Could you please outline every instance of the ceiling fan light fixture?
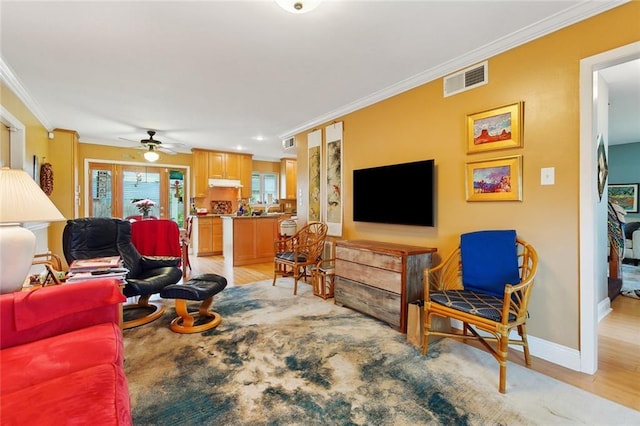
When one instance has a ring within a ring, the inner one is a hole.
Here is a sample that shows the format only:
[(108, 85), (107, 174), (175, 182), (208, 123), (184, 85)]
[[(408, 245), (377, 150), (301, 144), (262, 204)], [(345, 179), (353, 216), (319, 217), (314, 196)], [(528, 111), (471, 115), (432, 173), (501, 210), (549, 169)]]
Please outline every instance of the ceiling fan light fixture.
[(276, 0), (279, 6), (285, 10), (291, 13), (300, 14), (305, 13), (311, 11), (317, 7), (322, 0)]
[(146, 160), (150, 162), (154, 162), (158, 160), (159, 159), (159, 155), (155, 150), (153, 145), (149, 146), (149, 151), (146, 151), (143, 156)]

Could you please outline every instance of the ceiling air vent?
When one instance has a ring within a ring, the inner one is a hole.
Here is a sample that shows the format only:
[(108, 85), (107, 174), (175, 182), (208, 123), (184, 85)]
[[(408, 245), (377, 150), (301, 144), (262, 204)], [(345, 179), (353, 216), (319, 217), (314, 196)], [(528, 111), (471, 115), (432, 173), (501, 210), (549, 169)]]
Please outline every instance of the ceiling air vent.
[(295, 138), (293, 137), (285, 139), (282, 141), (283, 147), (283, 149), (286, 150), (294, 149), (295, 147)]
[(444, 98), (488, 83), (488, 62), (486, 61), (482, 63), (472, 66), (468, 68), (445, 77), (444, 78)]

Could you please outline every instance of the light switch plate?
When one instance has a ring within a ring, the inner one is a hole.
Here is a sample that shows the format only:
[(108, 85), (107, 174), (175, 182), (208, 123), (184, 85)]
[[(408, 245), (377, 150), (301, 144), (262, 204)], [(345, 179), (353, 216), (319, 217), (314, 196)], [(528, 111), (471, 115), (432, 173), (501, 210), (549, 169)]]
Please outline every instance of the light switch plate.
[(555, 168), (553, 167), (547, 167), (545, 168), (541, 168), (541, 185), (554, 185), (555, 181)]

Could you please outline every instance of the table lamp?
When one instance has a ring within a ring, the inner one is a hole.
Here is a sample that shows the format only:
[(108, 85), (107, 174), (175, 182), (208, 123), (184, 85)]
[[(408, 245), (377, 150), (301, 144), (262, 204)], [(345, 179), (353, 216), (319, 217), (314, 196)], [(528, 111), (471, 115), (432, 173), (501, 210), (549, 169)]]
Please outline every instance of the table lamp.
[(0, 168), (0, 294), (18, 291), (22, 288), (32, 263), (36, 247), (36, 238), (32, 231), (21, 226), (20, 223), (33, 222), (50, 222), (67, 220), (48, 197), (28, 174), (22, 170), (5, 168)]

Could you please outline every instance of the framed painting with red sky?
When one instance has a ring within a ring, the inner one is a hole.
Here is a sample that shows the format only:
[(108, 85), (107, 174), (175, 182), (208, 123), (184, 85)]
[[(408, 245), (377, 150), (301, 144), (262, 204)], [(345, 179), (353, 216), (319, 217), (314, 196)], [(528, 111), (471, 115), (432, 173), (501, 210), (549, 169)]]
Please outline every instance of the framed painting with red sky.
[(520, 102), (504, 106), (486, 111), (469, 115), (467, 117), (467, 153), (475, 153), (509, 148), (518, 148), (523, 146), (522, 130), (523, 108), (523, 103)]

